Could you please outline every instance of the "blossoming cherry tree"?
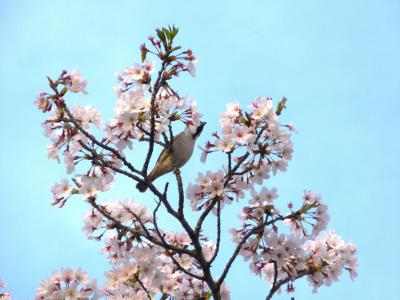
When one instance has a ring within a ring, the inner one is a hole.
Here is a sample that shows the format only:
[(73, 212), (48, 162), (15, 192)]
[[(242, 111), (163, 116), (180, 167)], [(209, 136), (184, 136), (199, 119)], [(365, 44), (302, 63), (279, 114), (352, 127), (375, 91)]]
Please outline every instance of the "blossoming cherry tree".
[[(149, 43), (140, 47), (141, 61), (123, 69), (117, 76), (115, 116), (106, 123), (92, 106), (71, 106), (66, 99), (70, 93), (86, 93), (87, 82), (78, 71), (64, 71), (55, 79), (48, 78), (49, 90), (38, 94), (35, 104), (47, 117), (43, 124), (45, 134), (51, 142), (47, 147), (48, 158), (64, 162), (69, 179), (62, 179), (52, 187), (53, 204), (61, 208), (73, 197), (81, 196), (89, 205), (83, 229), (88, 238), (104, 242), (103, 252), (107, 257), (111, 266), (101, 287), (82, 270), (65, 268), (56, 271), (47, 279), (42, 281), (34, 299), (211, 299), (231, 299), (230, 290), (225, 280), (238, 255), (248, 262), (251, 272), (265, 279), (269, 286), (265, 288), (266, 299), (270, 299), (284, 287), (292, 293), (296, 279), (306, 277), (313, 290), (338, 280), (343, 271), (348, 271), (352, 279), (357, 275), (356, 247), (332, 231), (324, 232), (329, 220), (326, 205), (319, 195), (307, 189), (297, 205), (279, 202), (277, 189), (266, 185), (269, 178), (286, 169), (293, 152), (291, 135), (295, 130), (291, 124), (280, 124), (279, 118), (286, 104), (284, 97), (275, 107), (271, 98), (257, 97), (247, 108), (236, 102), (227, 104), (227, 108), (220, 118), (221, 129), (213, 134), (202, 148), (201, 160), (205, 162), (208, 155), (219, 155), (225, 162), (220, 168), (199, 172), (197, 178), (186, 186), (178, 168), (173, 171), (176, 194), (169, 192), (169, 182), (161, 187), (149, 180), (149, 165), (157, 150), (171, 151), (175, 134), (180, 122), (189, 130), (195, 130), (202, 120), (196, 102), (187, 96), (181, 96), (172, 86), (173, 79), (186, 73), (194, 76), (197, 59), (190, 49), (185, 50), (174, 44), (178, 29), (174, 27), (156, 29), (156, 37), (149, 37)], [(101, 193), (110, 190), (121, 175), (132, 180), (132, 190), (137, 182), (145, 185), (152, 196), (143, 204), (132, 199), (121, 201), (101, 201)], [(237, 226), (230, 229), (235, 250), (228, 254), (221, 242), (222, 209), (236, 200), (242, 205)], [(158, 215), (162, 210), (180, 225), (181, 231), (175, 232), (164, 229), (158, 223)], [(141, 159), (129, 160), (126, 155), (139, 143), (147, 145), (147, 151)], [(227, 259), (223, 269), (215, 269), (213, 263), (221, 252)], [(208, 228), (204, 225), (207, 218), (216, 218), (216, 228)], [(216, 232), (216, 240), (212, 241), (206, 233)], [(188, 219), (188, 208), (193, 211)], [(149, 199), (156, 199), (154, 205)]]

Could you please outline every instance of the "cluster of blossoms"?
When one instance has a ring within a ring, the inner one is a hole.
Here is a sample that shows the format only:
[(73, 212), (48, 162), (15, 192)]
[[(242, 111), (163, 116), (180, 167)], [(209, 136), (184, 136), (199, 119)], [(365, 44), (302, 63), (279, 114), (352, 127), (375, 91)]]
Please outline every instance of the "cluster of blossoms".
[[(196, 102), (187, 97), (181, 97), (169, 86), (168, 81), (183, 72), (187, 72), (195, 77), (195, 65), (197, 59), (190, 49), (176, 53), (181, 47), (172, 47), (172, 41), (178, 31), (175, 27), (169, 30), (157, 30), (157, 38), (150, 36), (149, 40), (154, 49), (149, 49), (145, 44), (141, 45), (142, 59), (142, 64), (135, 63), (131, 66), (124, 68), (121, 74), (117, 73), (116, 77), (119, 83), (114, 89), (118, 97), (115, 109), (116, 116), (105, 127), (108, 140), (116, 146), (121, 151), (127, 147), (132, 148), (132, 139), (140, 140), (154, 135), (154, 140), (159, 140), (161, 134), (169, 131), (172, 122), (181, 121), (193, 128), (199, 125), (201, 116), (197, 111)], [(162, 62), (159, 74), (163, 76), (156, 82), (152, 89), (150, 85), (152, 74), (155, 68), (155, 62), (146, 58), (148, 53), (155, 54)], [(155, 126), (153, 133), (151, 128), (152, 118), (154, 118)]]
[(223, 170), (220, 170), (216, 172), (207, 171), (204, 175), (199, 172), (198, 176), (195, 182), (195, 184), (189, 183), (187, 190), (186, 196), (191, 202), (191, 206), (193, 210), (200, 210), (205, 206), (210, 204), (211, 200), (218, 197), (222, 204), (227, 203), (231, 203), (233, 199), (225, 190), (224, 181), (225, 175)]
[[(269, 190), (264, 187), (260, 193), (251, 192), (252, 198), (247, 206), (243, 208), (239, 218), (243, 221), (241, 229), (231, 229), (233, 240), (237, 244), (241, 242), (246, 235), (253, 233), (242, 246), (240, 253), (246, 260), (250, 260), (250, 270), (261, 277), (261, 275), (273, 286), (282, 283), (287, 283), (287, 291), (294, 291), (293, 281), (300, 277), (307, 275), (310, 283), (314, 287), (314, 291), (323, 284), (329, 285), (333, 281), (337, 280), (343, 269), (349, 270), (352, 279), (357, 275), (356, 271), (357, 263), (355, 246), (350, 243), (346, 243), (337, 235), (332, 232), (326, 235), (320, 233), (325, 230), (329, 218), (326, 205), (321, 202), (321, 196), (307, 190), (304, 193), (302, 208), (296, 211), (293, 210), (293, 205), (289, 203), (290, 213), (285, 216), (281, 215), (273, 200), (277, 198), (276, 188)], [(282, 221), (290, 226), (291, 234), (278, 233), (278, 227), (274, 224), (278, 221)], [(310, 235), (308, 227), (312, 227)]]
[(107, 139), (117, 147), (121, 151), (127, 147), (132, 148), (132, 140), (141, 140), (144, 138), (149, 138), (151, 134), (151, 119), (153, 114), (156, 114), (155, 121), (154, 136), (155, 140), (159, 140), (162, 133), (167, 133), (172, 122), (180, 120), (194, 128), (200, 124), (200, 119), (201, 115), (197, 112), (197, 107), (196, 102), (187, 97), (180, 97), (166, 89), (161, 92), (155, 97), (154, 104), (154, 113), (151, 107), (151, 93), (148, 92), (151, 85), (137, 84), (128, 90), (119, 94), (116, 104), (115, 110), (116, 116), (106, 125)]
[(265, 179), (269, 178), (271, 172), (275, 175), (278, 170), (285, 171), (287, 166), (287, 162), (291, 159), (293, 150), (290, 138), (290, 131), (295, 131), (292, 125), (281, 126), (278, 121), (278, 117), (286, 100), (285, 97), (279, 104), (275, 111), (271, 98), (257, 97), (254, 102), (249, 105), (250, 113), (241, 108), (239, 103), (228, 103), (226, 112), (221, 114), (220, 121), (222, 133), (214, 133), (214, 142), (208, 141), (202, 151), (202, 161), (205, 162), (207, 155), (213, 152), (221, 152), (228, 155), (228, 168), (215, 172), (199, 173), (195, 183), (188, 186), (187, 196), (190, 200), (194, 210), (198, 210), (208, 205), (211, 199), (218, 197), (222, 204), (231, 202), (236, 198), (243, 198), (246, 190), (253, 191), (255, 185), (261, 185)]
[[(71, 120), (67, 119), (63, 110), (56, 107), (52, 111), (52, 115), (44, 122), (42, 124), (45, 134), (52, 142), (52, 144), (48, 145), (46, 149), (47, 153), (49, 159), (54, 159), (60, 161), (59, 157), (60, 153), (64, 156), (64, 161), (66, 165), (68, 174), (74, 170), (74, 160), (78, 159), (74, 157), (83, 148), (82, 144), (84, 145), (88, 144), (88, 140), (86, 136), (76, 130)], [(101, 115), (91, 106), (75, 106), (71, 112), (71, 116), (81, 125), (83, 129), (88, 130), (90, 124), (100, 127), (102, 123)]]
[[(130, 199), (128, 199), (122, 202), (108, 201), (98, 206), (101, 210), (90, 209), (84, 217), (84, 224), (83, 230), (89, 239), (97, 239), (99, 240), (108, 229), (113, 229), (112, 222), (120, 222), (120, 224), (127, 226), (132, 224), (140, 226), (139, 220), (144, 225), (149, 223), (153, 223), (153, 217), (146, 206)], [(132, 243), (129, 239), (125, 242)], [(130, 245), (126, 245), (127, 248), (130, 248)], [(100, 230), (103, 233), (98, 234)]]
[[(167, 250), (151, 241), (160, 241), (160, 235), (166, 243), (177, 249), (188, 249), (192, 244), (191, 240), (186, 233), (164, 232), (157, 234), (157, 230), (154, 226), (153, 216), (148, 210), (146, 206), (132, 200), (127, 200), (123, 202), (106, 202), (100, 205), (102, 210), (89, 210), (84, 219), (85, 225), (83, 229), (89, 239), (104, 240), (104, 246), (102, 251), (107, 257), (112, 267), (112, 271), (106, 272), (106, 281), (102, 290), (108, 299), (147, 299), (159, 293), (180, 299), (193, 299), (200, 296), (205, 297), (211, 294), (205, 281), (190, 276), (181, 270), (182, 267), (189, 272), (200, 277), (202, 273), (196, 261), (188, 254)], [(204, 239), (202, 246), (204, 258), (210, 260), (215, 251), (215, 246), (211, 241)], [(229, 299), (229, 289), (224, 286), (226, 296), (222, 299)]]
[(190, 273), (200, 276), (201, 273), (196, 266), (192, 258), (185, 254), (172, 254), (166, 253), (162, 247), (154, 246), (143, 246), (139, 247), (134, 247), (129, 251), (132, 255), (131, 259), (124, 259), (112, 262), (113, 269), (106, 273), (106, 281), (104, 286), (104, 290), (109, 299), (146, 299), (151, 298), (160, 293), (166, 296), (173, 297), (177, 299), (194, 299), (197, 297), (204, 297), (209, 293), (207, 285), (203, 280), (196, 279), (177, 269), (172, 259)]
[[(326, 227), (329, 221), (329, 215), (327, 211), (328, 207), (321, 200), (321, 196), (312, 192), (313, 191), (305, 190), (304, 193), (302, 206), (298, 213), (293, 213), (293, 206), (290, 202), (289, 207), (291, 213), (289, 218), (285, 218), (284, 223), (288, 224), (293, 232), (301, 232), (304, 236), (308, 236), (317, 237)], [(306, 225), (308, 223), (312, 225), (311, 235)]]
[(238, 153), (242, 148), (252, 154), (248, 164), (244, 162), (243, 167), (249, 169), (254, 169), (256, 166), (249, 163), (263, 160), (267, 162), (274, 173), (278, 170), (286, 170), (287, 161), (291, 159), (291, 155), (293, 151), (290, 139), (290, 132), (284, 129), (289, 128), (289, 131), (294, 131), (293, 126), (289, 125), (281, 126), (278, 121), (278, 116), (280, 113), (279, 107), (286, 101), (285, 97), (280, 103), (275, 111), (271, 98), (263, 97), (257, 97), (249, 106), (250, 111), (248, 112), (242, 109), (239, 103), (228, 103), (226, 112), (221, 114), (220, 123), (222, 130), (222, 134), (214, 133), (214, 142), (208, 141), (203, 152), (203, 160), (205, 161), (206, 155), (211, 152), (218, 151), (229, 153)]
[[(108, 122), (104, 123), (100, 114), (92, 106), (77, 106), (70, 108), (66, 105), (65, 96), (68, 92), (79, 93), (86, 93), (87, 82), (77, 70), (73, 70), (70, 74), (64, 70), (56, 80), (48, 79), (52, 93), (40, 92), (34, 104), (43, 112), (49, 113), (49, 117), (42, 124), (46, 136), (51, 140), (51, 144), (46, 147), (46, 151), (49, 158), (64, 162), (68, 174), (75, 174), (73, 187), (65, 180), (53, 186), (52, 191), (54, 198), (53, 203), (62, 207), (72, 194), (79, 194), (86, 198), (95, 197), (98, 191), (105, 191), (109, 189), (114, 181), (115, 174), (114, 169), (123, 165), (121, 158), (124, 157), (123, 150), (127, 147), (132, 148), (133, 140), (142, 141), (154, 140), (158, 143), (162, 135), (164, 139), (164, 145), (168, 143), (168, 138), (172, 139), (172, 122), (182, 122), (193, 130), (199, 125), (201, 115), (197, 110), (197, 103), (188, 97), (180, 97), (169, 85), (168, 81), (183, 72), (188, 72), (194, 75), (194, 65), (197, 60), (192, 51), (187, 50), (176, 53), (181, 47), (172, 47), (172, 39), (177, 32), (176, 28), (172, 28), (167, 38), (166, 33), (157, 32), (159, 39), (152, 37), (148, 38), (154, 47), (154, 51), (150, 50), (145, 46), (141, 46), (142, 56), (142, 63), (123, 68), (122, 74), (117, 74), (119, 85), (114, 88), (117, 94), (115, 117)], [(162, 62), (159, 77), (151, 87), (152, 74), (155, 68), (155, 62), (146, 58), (147, 53), (155, 54)], [(92, 166), (89, 172), (82, 174), (76, 174), (77, 165), (88, 160)], [(104, 138), (97, 140), (90, 132), (92, 126), (104, 130), (105, 134)], [(112, 152), (108, 151), (114, 144), (116, 148)]]
[(318, 287), (322, 286), (324, 284), (328, 286), (333, 282), (338, 281), (343, 270), (347, 270), (349, 273), (351, 278), (353, 279), (358, 275), (356, 270), (358, 266), (356, 254), (356, 248), (354, 244), (350, 243), (345, 243), (342, 238), (333, 232), (319, 236), (314, 240), (310, 240), (305, 243), (304, 247), (306, 251), (306, 258), (307, 264), (314, 272), (308, 276), (308, 281), (313, 287), (313, 292), (316, 292)]
[[(42, 123), (45, 135), (53, 142), (45, 148), (49, 159), (54, 159), (60, 162), (60, 156), (61, 154), (68, 174), (74, 174), (77, 163), (87, 160), (92, 161), (93, 165), (92, 170), (84, 174), (78, 175), (74, 178), (75, 188), (70, 185), (66, 179), (52, 186), (52, 191), (54, 198), (53, 204), (58, 204), (61, 208), (72, 194), (81, 194), (85, 197), (92, 196), (97, 190), (104, 191), (109, 189), (113, 180), (114, 172), (110, 169), (103, 167), (102, 168), (94, 166), (99, 164), (94, 161), (95, 148), (90, 142), (86, 133), (90, 128), (91, 124), (99, 128), (102, 126), (102, 119), (99, 113), (91, 106), (76, 106), (69, 110), (65, 104), (64, 96), (69, 91), (76, 93), (81, 92), (85, 92), (85, 88), (87, 83), (76, 69), (70, 75), (64, 70), (55, 82), (49, 78), (49, 84), (54, 93), (50, 94), (43, 92), (39, 94), (35, 103), (43, 112), (50, 112), (49, 118)], [(102, 159), (112, 165), (118, 165), (119, 162), (111, 155), (103, 154)]]
[(53, 199), (52, 205), (58, 205), (59, 207), (63, 207), (68, 199), (75, 194), (80, 194), (83, 198), (88, 200), (92, 199), (96, 197), (98, 191), (104, 192), (108, 190), (113, 186), (114, 182), (114, 173), (112, 170), (96, 167), (95, 166), (89, 174), (77, 174), (73, 180), (75, 188), (69, 183), (67, 179), (63, 179), (58, 183), (56, 183), (52, 186), (51, 191), (53, 195)]
[(100, 293), (97, 287), (96, 280), (90, 280), (86, 272), (85, 272), (80, 269), (73, 270), (68, 268), (63, 268), (56, 271), (47, 279), (41, 281), (40, 285), (35, 294), (35, 300), (44, 300), (67, 299), (90, 299), (94, 300), (99, 298)]
[[(12, 300), (11, 296), (11, 292), (7, 291), (5, 292), (0, 292), (0, 300)], [(4, 287), (6, 286), (5, 282), (0, 279), (0, 289), (6, 288)]]
[[(64, 86), (61, 92), (60, 97), (64, 96), (68, 90), (74, 93), (78, 93), (81, 92), (87, 94), (86, 88), (87, 82), (77, 70), (74, 70), (68, 75), (66, 70), (63, 70), (59, 78), (55, 82), (48, 77), (49, 83), (52, 88), (56, 87), (60, 84)], [(55, 95), (50, 95), (44, 92), (38, 94), (36, 99), (35, 104), (43, 113), (51, 111), (54, 104), (58, 105), (60, 103), (56, 103), (56, 101), (61, 101), (54, 96)]]

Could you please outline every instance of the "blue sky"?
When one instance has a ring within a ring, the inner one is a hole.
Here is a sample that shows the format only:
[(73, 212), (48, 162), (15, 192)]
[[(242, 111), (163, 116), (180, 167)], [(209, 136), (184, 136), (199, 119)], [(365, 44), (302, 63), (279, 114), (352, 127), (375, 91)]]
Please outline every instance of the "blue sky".
[[(106, 119), (111, 118), (115, 97), (112, 89), (115, 72), (139, 59), (138, 47), (156, 27), (174, 24), (180, 28), (179, 43), (194, 50), (199, 59), (197, 78), (185, 76), (176, 80), (176, 87), (196, 100), (208, 123), (200, 143), (218, 126), (218, 117), (228, 101), (238, 100), (245, 106), (258, 95), (271, 96), (277, 101), (283, 96), (288, 97), (288, 109), (282, 118), (287, 122), (293, 122), (299, 132), (294, 138), (295, 152), (287, 173), (282, 173), (266, 185), (278, 187), (281, 203), (299, 200), (305, 188), (320, 192), (328, 205), (331, 217), (330, 228), (357, 245), (360, 265), (358, 279), (352, 283), (345, 273), (341, 281), (311, 296), (311, 289), (304, 280), (297, 283), (296, 299), (393, 299), (398, 293), (399, 245), (400, 143), (398, 138), (400, 105), (400, 2), (395, 0), (311, 1), (205, 1), (201, 3), (185, 1), (72, 1), (0, 1), (0, 99), (1, 103), (0, 118), (1, 218), (0, 277), (7, 282), (16, 299), (30, 299), (42, 278), (48, 277), (52, 271), (63, 266), (82, 267), (101, 281), (107, 268), (106, 260), (99, 252), (101, 244), (86, 239), (81, 231), (82, 218), (88, 207), (77, 198), (62, 209), (51, 207), (50, 186), (64, 176), (64, 167), (47, 159), (43, 149), (47, 143), (40, 126), (44, 116), (33, 107), (34, 96), (47, 85), (45, 75), (56, 76), (60, 70), (78, 68), (89, 82), (89, 96), (73, 97), (72, 102), (95, 105)], [(228, 279), (233, 299), (265, 299), (267, 284), (249, 273), (246, 263), (237, 261)], [(103, 197), (121, 199), (130, 195), (141, 201), (150, 201), (137, 193), (128, 181), (121, 180), (116, 190)], [(199, 169), (220, 167), (218, 160), (211, 160), (207, 166), (200, 165), (198, 151), (183, 171), (185, 182), (190, 181)], [(238, 223), (236, 217), (240, 204), (228, 208), (224, 214), (224, 229)], [(223, 240), (227, 255), (232, 250), (226, 230)], [(278, 299), (290, 299), (284, 292)]]

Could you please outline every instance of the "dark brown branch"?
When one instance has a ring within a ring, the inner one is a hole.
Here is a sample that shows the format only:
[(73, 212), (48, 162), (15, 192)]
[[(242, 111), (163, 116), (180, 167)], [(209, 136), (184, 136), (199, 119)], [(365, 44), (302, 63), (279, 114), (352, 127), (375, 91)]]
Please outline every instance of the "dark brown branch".
[[(201, 230), (202, 224), (215, 205), (219, 199), (218, 197), (214, 197), (209, 204), (203, 212), (199, 218), (195, 228), (195, 231), (197, 235), (199, 234)], [(239, 160), (233, 168), (230, 168), (231, 170), (226, 177), (224, 183), (224, 189), (228, 184), (232, 177), (246, 159), (250, 156), (250, 152), (246, 152)], [(266, 124), (257, 134), (255, 141), (255, 143), (257, 143), (265, 129), (268, 128)]]
[(297, 276), (293, 279), (288, 277), (284, 279), (278, 281), (274, 281), (274, 285), (273, 286), (269, 292), (265, 300), (269, 300), (272, 299), (272, 298), (275, 293), (275, 292), (279, 290), (281, 286), (289, 282), (290, 281), (294, 281), (307, 275), (314, 273), (314, 270), (310, 269), (305, 269), (307, 270), (304, 270), (297, 272)]
[(151, 113), (150, 128), (151, 126), (150, 132), (150, 136), (149, 147), (148, 151), (142, 171), (145, 177), (146, 176), (147, 178), (147, 173), (148, 167), (153, 151), (154, 147), (155, 131), (155, 117), (156, 113), (155, 108), (155, 103), (157, 95), (158, 92), (161, 86), (161, 83), (164, 71), (167, 63), (166, 62), (167, 56), (164, 60), (160, 69), (155, 83), (152, 91), (151, 98)]
[(179, 200), (178, 213), (181, 218), (184, 218), (184, 199), (185, 201), (183, 189), (183, 184), (180, 172), (179, 168), (178, 170), (177, 168), (174, 172), (176, 178), (178, 190)]
[(158, 300), (165, 300), (170, 296), (167, 294), (163, 293), (160, 299)]
[(172, 149), (174, 137), (172, 129), (172, 127), (171, 122), (168, 126), (169, 132), (169, 148), (172, 152)]
[(228, 261), (223, 272), (221, 276), (217, 282), (217, 286), (220, 286), (223, 282), (229, 270), (239, 253), (242, 247), (250, 237), (254, 234), (261, 233), (264, 227), (268, 226), (277, 222), (277, 221), (281, 221), (283, 220), (292, 218), (297, 212), (284, 216), (280, 216), (273, 219), (269, 221), (265, 221), (258, 225), (259, 226), (254, 227), (244, 236), (235, 249), (234, 253), (232, 255)]
[[(163, 147), (163, 148), (167, 148), (168, 147), (167, 143), (162, 143), (164, 142), (154, 140), (154, 143), (159, 145)], [(148, 138), (144, 138), (144, 137), (139, 140), (142, 141), (150, 142), (150, 139)]]
[(228, 177), (231, 178), (232, 176), (232, 152), (229, 152), (228, 155)]
[(116, 172), (124, 175), (136, 181), (140, 182), (144, 182), (142, 179), (135, 175), (127, 171), (118, 168), (103, 159), (92, 149), (86, 145), (81, 141), (79, 141), (79, 143), (84, 149), (88, 151), (92, 154), (92, 158), (95, 163), (101, 166), (104, 166)]
[[(145, 233), (149, 231), (147, 229), (142, 222), (141, 225), (143, 229), (143, 232), (137, 231), (125, 225), (124, 225), (118, 220), (113, 217), (105, 210), (99, 205), (96, 203), (94, 199), (89, 199), (89, 203), (107, 219), (113, 222), (113, 225), (118, 228), (131, 233), (134, 235), (137, 235), (142, 237), (159, 246), (166, 246), (160, 241), (159, 241), (149, 234)], [(192, 253), (186, 249), (177, 248), (177, 247), (170, 245), (166, 245), (168, 246), (167, 250), (170, 250), (176, 252), (181, 252), (190, 255), (192, 255)], [(146, 229), (145, 231), (144, 229), (145, 227)]]
[[(163, 243), (165, 248), (168, 249), (169, 245), (166, 241), (163, 234), (160, 232), (157, 221), (157, 217), (156, 215), (162, 201), (158, 201), (157, 205), (153, 212), (153, 220), (155, 228), (155, 230), (159, 238), (162, 242)], [(178, 270), (180, 270), (186, 274), (192, 277), (200, 280), (204, 280), (203, 276), (199, 276), (188, 271), (180, 265), (180, 263), (173, 257), (173, 253), (169, 256), (176, 266)], [(193, 258), (195, 258), (195, 255), (191, 252), (188, 254), (188, 250), (184, 249), (186, 250), (180, 252), (183, 253), (187, 254), (192, 257)], [(168, 187), (168, 184), (166, 184), (165, 189), (165, 194), (164, 192), (165, 195)], [(174, 251), (178, 254), (179, 252)]]
[(278, 270), (276, 261), (273, 261), (274, 269), (274, 277), (272, 286), (269, 293), (266, 298), (266, 300), (271, 299), (273, 294), (276, 292), (275, 287), (276, 289), (277, 284), (276, 286), (278, 274)]
[(217, 203), (217, 236), (216, 249), (212, 257), (208, 263), (208, 264), (211, 268), (211, 264), (213, 263), (217, 256), (219, 251), (220, 246), (221, 232), (221, 204), (219, 200)]
[(139, 278), (139, 277), (136, 273), (134, 276), (136, 280), (144, 291), (146, 292), (149, 299), (150, 300), (152, 299), (150, 294), (148, 290), (143, 283)]
[(166, 148), (170, 149), (170, 142), (166, 133), (164, 132), (162, 132), (162, 134), (164, 141), (164, 146), (165, 144), (164, 148)]

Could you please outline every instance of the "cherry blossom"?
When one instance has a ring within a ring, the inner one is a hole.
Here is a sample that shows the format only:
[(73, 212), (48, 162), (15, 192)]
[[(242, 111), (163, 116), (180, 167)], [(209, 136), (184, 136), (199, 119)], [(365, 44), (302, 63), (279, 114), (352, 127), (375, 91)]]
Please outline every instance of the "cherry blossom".
[[(11, 296), (11, 292), (7, 291), (0, 291), (0, 300), (12, 300)], [(4, 289), (6, 287), (6, 283), (0, 279), (0, 289)]]
[(75, 93), (82, 92), (85, 94), (87, 94), (86, 88), (87, 82), (77, 70), (73, 70), (70, 76), (71, 80), (69, 84), (69, 90)]

